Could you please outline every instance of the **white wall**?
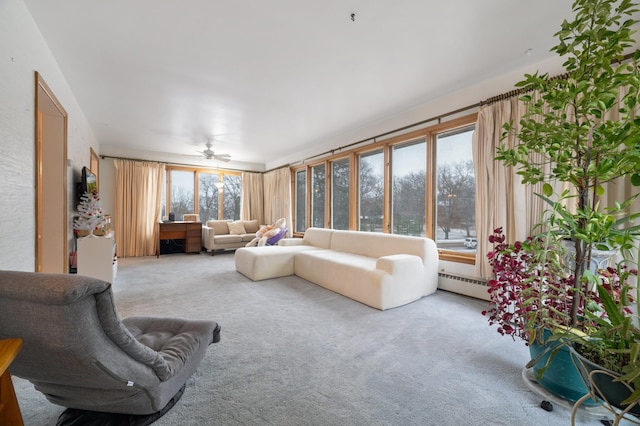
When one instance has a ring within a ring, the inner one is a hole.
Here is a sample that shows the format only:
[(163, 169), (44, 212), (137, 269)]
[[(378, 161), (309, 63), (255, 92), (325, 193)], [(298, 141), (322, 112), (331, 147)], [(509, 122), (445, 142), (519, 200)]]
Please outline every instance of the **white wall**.
[(68, 113), (68, 158), (72, 160), (72, 166), (68, 168), (69, 231), (75, 205), (75, 182), (79, 180), (81, 167), (90, 163), (90, 147), (97, 151), (98, 143), (85, 117), (41, 34), (22, 0), (1, 0), (0, 5), (0, 202), (3, 218), (0, 222), (0, 269), (35, 271), (35, 152), (34, 123), (35, 95), (35, 71), (38, 71)]

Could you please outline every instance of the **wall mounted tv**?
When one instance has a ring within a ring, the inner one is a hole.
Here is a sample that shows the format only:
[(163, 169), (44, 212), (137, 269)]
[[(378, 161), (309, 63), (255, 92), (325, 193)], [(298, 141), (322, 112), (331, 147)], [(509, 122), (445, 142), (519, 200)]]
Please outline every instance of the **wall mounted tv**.
[(82, 196), (86, 192), (92, 192), (97, 191), (97, 177), (88, 167), (83, 167), (81, 175), (81, 181), (78, 185), (77, 192), (78, 200), (80, 200)]

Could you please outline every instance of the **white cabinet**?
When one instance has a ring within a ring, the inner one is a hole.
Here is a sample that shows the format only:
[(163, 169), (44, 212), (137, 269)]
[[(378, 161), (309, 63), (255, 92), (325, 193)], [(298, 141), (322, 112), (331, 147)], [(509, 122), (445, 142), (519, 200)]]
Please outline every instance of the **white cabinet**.
[(77, 239), (77, 274), (94, 277), (113, 284), (117, 273), (117, 262), (115, 242), (112, 232), (108, 235), (100, 237), (91, 236), (91, 235)]

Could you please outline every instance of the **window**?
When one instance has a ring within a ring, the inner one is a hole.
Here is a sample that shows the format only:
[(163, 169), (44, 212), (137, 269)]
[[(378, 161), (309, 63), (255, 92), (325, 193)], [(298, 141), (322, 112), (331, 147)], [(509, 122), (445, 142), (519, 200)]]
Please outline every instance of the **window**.
[(468, 127), (454, 132), (438, 134), (436, 138), (437, 161), (436, 166), (436, 241), (439, 248), (467, 252), (475, 252), (477, 244), (475, 228), (475, 178), (472, 154), (472, 141), (473, 127)]
[(295, 201), (294, 205), (295, 213), (295, 232), (304, 232), (306, 229), (306, 169), (295, 172)]
[(326, 178), (325, 165), (323, 164), (312, 167), (311, 172), (312, 195), (311, 202), (311, 211), (312, 215), (311, 219), (312, 227), (325, 228), (325, 196)]
[(199, 209), (198, 209), (200, 220), (204, 223), (209, 220), (214, 220), (219, 218), (219, 195), (220, 193), (216, 185), (219, 181), (219, 175), (210, 173), (199, 173), (198, 201)]
[(190, 171), (171, 170), (170, 174), (171, 188), (171, 211), (175, 216), (175, 220), (182, 220), (184, 214), (194, 213), (194, 172)]
[(346, 152), (341, 149), (339, 153), (318, 160), (313, 163), (292, 167), (295, 177), (295, 202), (296, 232), (304, 232), (306, 224), (330, 226), (334, 229), (354, 229), (370, 232), (384, 232), (430, 238), (436, 241), (442, 260), (474, 264), (478, 238), (475, 228), (475, 181), (471, 142), (477, 116), (473, 114), (382, 140), (375, 140)]
[(382, 149), (359, 155), (359, 175), (358, 194), (359, 222), (358, 229), (362, 231), (377, 232), (383, 232), (384, 196), (384, 155)]
[(393, 233), (398, 234), (416, 236), (425, 236), (426, 210), (426, 139), (419, 139), (414, 141), (393, 146), (392, 151), (392, 227)]
[(224, 203), (224, 211), (223, 218), (229, 220), (239, 220), (241, 212), (241, 205), (242, 183), (241, 176), (225, 175), (223, 179), (224, 185), (223, 195)]
[[(241, 174), (237, 172), (223, 172), (218, 170), (181, 167), (177, 166), (166, 166), (167, 181), (163, 190), (164, 198), (162, 210), (162, 217), (174, 212), (175, 220), (182, 220), (185, 213), (194, 213), (199, 214), (201, 222), (216, 219), (229, 219), (236, 220), (240, 218), (241, 211), (242, 181)], [(170, 188), (170, 194), (166, 193), (166, 188)], [(222, 190), (217, 186), (223, 183)]]
[(349, 157), (331, 162), (332, 172), (331, 204), (332, 220), (332, 229), (349, 230), (349, 198), (350, 170)]

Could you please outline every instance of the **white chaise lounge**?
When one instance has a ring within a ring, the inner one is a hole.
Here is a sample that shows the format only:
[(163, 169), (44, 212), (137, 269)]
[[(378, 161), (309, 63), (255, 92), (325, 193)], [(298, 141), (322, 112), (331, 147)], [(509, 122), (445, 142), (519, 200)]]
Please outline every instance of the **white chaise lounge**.
[(234, 253), (236, 270), (254, 281), (286, 276), (294, 274), (321, 286), (375, 308), (382, 310), (407, 304), (436, 291), (438, 274), (438, 252), (434, 241), (426, 238), (367, 232), (309, 228), (302, 239), (282, 239), (278, 246), (241, 248)]

